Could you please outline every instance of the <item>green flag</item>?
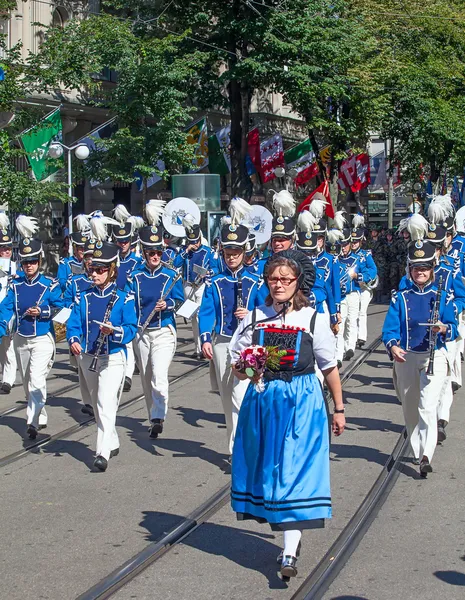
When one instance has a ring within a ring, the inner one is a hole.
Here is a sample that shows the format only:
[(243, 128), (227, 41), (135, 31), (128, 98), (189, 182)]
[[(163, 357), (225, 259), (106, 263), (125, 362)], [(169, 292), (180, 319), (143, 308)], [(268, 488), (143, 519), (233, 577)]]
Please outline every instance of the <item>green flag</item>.
[(57, 171), (64, 166), (64, 158), (59, 159), (62, 164), (56, 166), (56, 162), (52, 165), (49, 158), (48, 152), (52, 141), (62, 140), (62, 122), (59, 108), (44, 118), (41, 122), (25, 132), (20, 136), (20, 140), (27, 154), (27, 157), (34, 176), (37, 181), (42, 181)]
[(230, 125), (229, 125), (216, 132), (208, 138), (209, 168), (210, 173), (222, 175), (228, 175), (231, 171), (231, 163), (229, 145), (230, 147)]

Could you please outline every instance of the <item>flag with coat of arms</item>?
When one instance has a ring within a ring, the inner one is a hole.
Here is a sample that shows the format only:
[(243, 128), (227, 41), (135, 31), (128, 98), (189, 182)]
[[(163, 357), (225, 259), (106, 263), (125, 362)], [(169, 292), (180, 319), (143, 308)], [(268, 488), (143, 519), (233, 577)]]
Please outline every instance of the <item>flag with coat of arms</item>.
[(262, 183), (267, 183), (275, 178), (274, 170), (275, 168), (284, 166), (284, 150), (282, 136), (279, 134), (275, 134), (274, 136), (260, 143), (261, 171), (261, 175)]

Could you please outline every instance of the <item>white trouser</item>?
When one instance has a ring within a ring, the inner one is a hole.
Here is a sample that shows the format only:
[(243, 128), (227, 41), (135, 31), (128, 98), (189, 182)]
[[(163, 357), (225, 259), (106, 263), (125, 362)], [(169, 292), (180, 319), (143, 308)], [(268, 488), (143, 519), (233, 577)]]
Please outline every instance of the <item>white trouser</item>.
[(87, 384), (85, 376), (82, 369), (82, 361), (75, 357), (76, 360), (78, 373), (79, 383), (81, 393), (81, 397), (84, 404), (92, 406), (92, 400)]
[(249, 380), (241, 381), (234, 376), (231, 367), (230, 357), (228, 351), (231, 338), (225, 336), (217, 335), (213, 341), (213, 361), (215, 369), (217, 383), (224, 411), (228, 438), (228, 448), (229, 454), (232, 454), (234, 440), (240, 408), (246, 391), (248, 386)]
[(454, 341), (446, 342), (446, 346), (448, 357), (448, 363), (453, 367), (449, 371), (447, 376), (444, 379), (442, 387), (438, 399), (438, 404), (437, 419), (440, 420), (450, 421), (450, 411), (453, 400), (452, 379), (453, 381), (453, 368), (458, 350), (458, 344)]
[[(184, 291), (185, 299), (189, 298), (200, 306), (202, 300), (205, 287), (205, 284), (202, 284), (191, 296), (192, 287), (190, 283), (184, 283)], [(199, 331), (198, 316), (197, 312), (191, 319), (192, 328), (195, 348), (196, 353), (199, 354), (201, 353), (201, 345)]]
[(169, 389), (168, 371), (176, 349), (176, 332), (173, 327), (169, 326), (158, 329), (146, 330), (142, 336), (138, 331), (135, 340), (135, 346), (140, 370), (141, 380), (147, 406), (149, 420), (166, 418), (168, 409)]
[(3, 368), (2, 382), (7, 383), (11, 386), (14, 385), (16, 378), (17, 363), (14, 346), (11, 336), (7, 335), (2, 338), (0, 346), (0, 362)]
[(47, 396), (46, 381), (48, 375), (53, 365), (55, 350), (55, 341), (50, 333), (42, 336), (30, 337), (24, 337), (16, 333), (13, 340), (16, 356), (22, 379), (27, 401), (27, 424), (36, 427), (47, 424), (47, 414), (45, 409), (45, 405)]
[(360, 299), (358, 319), (358, 327), (357, 340), (367, 341), (367, 312), (370, 301), (371, 302), (373, 295), (373, 291), (364, 289), (360, 293)]
[(126, 366), (126, 371), (125, 376), (132, 380), (134, 372), (135, 366), (135, 359), (133, 343), (132, 341), (126, 345), (126, 350), (127, 354), (126, 361), (127, 359)]
[(340, 324), (336, 342), (336, 350), (337, 360), (342, 361), (344, 353), (349, 350), (355, 350), (357, 338), (357, 320), (359, 313), (359, 305), (360, 303), (358, 290), (346, 295), (344, 299), (341, 302), (341, 318), (342, 320)]
[(434, 375), (425, 375), (429, 360), (429, 352), (416, 353), (408, 352), (404, 357), (407, 361), (403, 363), (394, 362), (393, 377), (396, 392), (402, 403), (405, 422), (415, 458), (420, 459), (425, 455), (431, 462), (437, 443), (437, 417), (438, 403), (443, 383), (449, 372), (447, 360), (447, 354), (445, 350), (437, 350), (435, 354), (434, 367)]
[(119, 448), (119, 440), (116, 428), (116, 417), (122, 390), (125, 375), (126, 359), (124, 351), (122, 350), (98, 359), (96, 372), (89, 371), (94, 356), (87, 354), (79, 355), (81, 370), (91, 398), (98, 430), (97, 436), (96, 455), (109, 460), (111, 451)]

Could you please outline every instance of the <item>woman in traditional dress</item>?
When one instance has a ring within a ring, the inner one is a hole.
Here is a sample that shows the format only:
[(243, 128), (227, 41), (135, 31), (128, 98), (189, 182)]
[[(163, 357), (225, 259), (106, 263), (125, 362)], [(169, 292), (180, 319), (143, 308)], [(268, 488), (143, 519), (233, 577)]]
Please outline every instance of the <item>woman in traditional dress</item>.
[[(345, 421), (341, 385), (336, 361), (334, 336), (330, 329), (327, 317), (309, 306), (308, 294), (315, 280), (315, 271), (311, 260), (299, 251), (283, 251), (270, 258), (263, 273), (270, 292), (265, 304), (249, 314), (233, 336), (230, 347), (233, 365), (237, 362), (242, 351), (253, 344), (264, 346), (274, 346), (286, 351), (277, 370), (264, 369), (264, 391), (258, 392), (253, 385), (249, 385), (240, 411), (232, 461), (232, 507), (238, 518), (270, 523), (272, 530), (284, 530), (284, 550), (280, 557), (282, 577), (287, 580), (297, 574), (296, 564), (303, 529), (324, 527), (324, 520), (331, 517), (331, 505), (329, 467), (329, 439), (328, 412), (321, 385), (315, 374), (315, 360), (324, 375), (335, 404), (332, 428), (335, 435), (339, 435), (344, 431)], [(235, 369), (236, 376), (245, 380), (246, 375)]]

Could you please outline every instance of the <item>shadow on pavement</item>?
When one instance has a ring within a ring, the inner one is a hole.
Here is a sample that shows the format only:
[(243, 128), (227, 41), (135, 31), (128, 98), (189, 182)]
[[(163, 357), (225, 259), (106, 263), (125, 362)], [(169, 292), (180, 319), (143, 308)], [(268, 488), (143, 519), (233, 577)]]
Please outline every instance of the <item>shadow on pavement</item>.
[(433, 574), (440, 580), (451, 585), (460, 586), (465, 586), (465, 574), (461, 573), (457, 571), (437, 571)]
[(401, 424), (394, 423), (390, 420), (377, 419), (368, 417), (352, 417), (348, 416), (347, 419), (347, 423), (355, 425), (359, 427), (360, 429), (368, 431), (390, 431), (395, 432), (400, 434), (404, 428)]
[(198, 422), (202, 420), (223, 425), (225, 425), (225, 419), (224, 414), (220, 413), (210, 413), (200, 409), (191, 408), (179, 406), (177, 407), (172, 407), (172, 410), (176, 410), (186, 423), (194, 427), (203, 427)]
[(95, 454), (91, 448), (82, 442), (70, 440), (60, 440), (50, 446), (44, 448), (43, 452), (52, 455), (57, 458), (60, 458), (64, 455), (68, 455), (87, 466), (91, 470), (93, 470), (93, 465)]

